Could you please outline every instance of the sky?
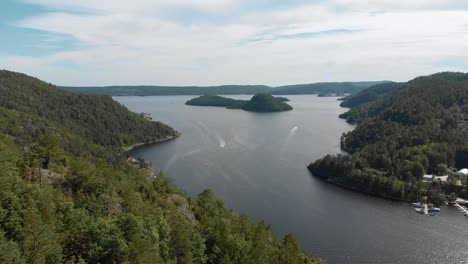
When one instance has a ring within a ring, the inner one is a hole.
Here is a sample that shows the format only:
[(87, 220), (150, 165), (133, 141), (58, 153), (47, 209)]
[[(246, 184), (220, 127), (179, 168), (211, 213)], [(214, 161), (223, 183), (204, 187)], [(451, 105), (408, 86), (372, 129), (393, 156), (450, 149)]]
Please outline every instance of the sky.
[(196, 85), (251, 84), (281, 85), (330, 81), (349, 81), (382, 80), (406, 81), (415, 77), (442, 71), (468, 71), (468, 0), (219, 0), (2, 0), (0, 4), (0, 68), (25, 73), (58, 85), (82, 86), (123, 85)]

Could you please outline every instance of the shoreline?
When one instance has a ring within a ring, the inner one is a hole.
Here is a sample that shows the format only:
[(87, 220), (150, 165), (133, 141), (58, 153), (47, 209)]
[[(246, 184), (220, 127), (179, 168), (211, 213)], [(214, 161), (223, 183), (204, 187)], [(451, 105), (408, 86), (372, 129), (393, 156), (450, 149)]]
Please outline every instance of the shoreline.
[(402, 199), (394, 197), (376, 194), (361, 189), (357, 187), (352, 186), (342, 183), (327, 175), (316, 170), (307, 167), (308, 170), (312, 177), (318, 178), (320, 180), (324, 182), (338, 187), (344, 190), (362, 194), (363, 195), (374, 197), (380, 199), (398, 202), (410, 202), (413, 200), (407, 199)]
[(181, 134), (177, 132), (176, 133), (174, 136), (169, 136), (165, 138), (148, 142), (142, 142), (131, 145), (123, 148), (123, 153), (127, 153), (139, 147), (140, 147), (153, 144), (160, 143), (168, 141), (173, 140), (181, 136)]

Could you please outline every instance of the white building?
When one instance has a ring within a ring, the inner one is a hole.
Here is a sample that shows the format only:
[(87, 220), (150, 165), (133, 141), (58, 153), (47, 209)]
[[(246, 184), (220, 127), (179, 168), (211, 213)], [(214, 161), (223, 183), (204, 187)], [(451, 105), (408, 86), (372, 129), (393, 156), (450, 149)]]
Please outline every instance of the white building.
[(434, 176), (432, 175), (423, 175), (423, 181), (428, 182), (432, 181)]
[(424, 175), (423, 177), (423, 181), (426, 182), (430, 182), (434, 180), (439, 180), (443, 182), (447, 182), (448, 178), (448, 175), (440, 176), (435, 176), (431, 174), (427, 175)]
[(447, 182), (448, 179), (448, 175), (444, 175), (446, 176), (436, 176), (435, 175), (434, 180), (439, 180), (443, 182)]

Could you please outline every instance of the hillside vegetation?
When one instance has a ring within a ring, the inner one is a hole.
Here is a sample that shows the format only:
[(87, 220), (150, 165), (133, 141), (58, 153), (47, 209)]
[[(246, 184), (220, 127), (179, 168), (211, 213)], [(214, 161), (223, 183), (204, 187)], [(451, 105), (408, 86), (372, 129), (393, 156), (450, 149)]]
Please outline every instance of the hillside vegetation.
[(190, 100), (185, 103), (187, 105), (200, 106), (204, 106), (225, 107), (231, 109), (240, 109), (249, 101), (247, 100), (241, 100), (233, 99), (215, 95), (204, 95)]
[(124, 107), (107, 96), (92, 96), (77, 94), (63, 90), (39, 80), (20, 73), (5, 71), (0, 71), (0, 106), (21, 113), (31, 114), (57, 124), (61, 127), (69, 130), (80, 136), (90, 139), (93, 143), (111, 148), (119, 148), (141, 142), (148, 142), (176, 136), (176, 131), (160, 122), (150, 122), (140, 115), (130, 112)]
[(288, 111), (293, 109), (290, 105), (286, 103), (280, 98), (276, 98), (271, 95), (267, 94), (258, 94), (254, 96), (253, 96), (250, 101), (247, 102), (242, 108), (243, 110), (255, 112), (273, 112)]
[[(456, 73), (442, 73), (420, 78), (395, 86), (390, 85), (390, 93), (383, 97), (376, 96), (372, 101), (359, 105), (341, 116), (350, 122), (359, 124), (354, 130), (343, 135), (341, 141), (341, 147), (351, 155), (327, 156), (310, 164), (309, 169), (316, 175), (328, 178), (330, 181), (346, 187), (372, 194), (395, 199), (415, 199), (424, 195), (435, 201), (444, 200), (450, 194), (468, 198), (467, 179), (454, 173), (456, 162), (468, 148), (468, 74)], [(424, 174), (449, 175), (449, 181), (424, 183), (422, 178)], [(458, 166), (467, 166), (468, 164), (458, 164)]]
[[(0, 116), (0, 263), (231, 263), (322, 263), (319, 259), (304, 254), (294, 236), (289, 234), (282, 239), (275, 238), (269, 225), (254, 222), (228, 209), (208, 189), (196, 197), (187, 196), (175, 186), (162, 174), (155, 175), (150, 164), (142, 160), (127, 160), (116, 152), (112, 140), (122, 145), (172, 135), (173, 130), (163, 124), (150, 122), (130, 112), (107, 97), (80, 96), (61, 91), (36, 79), (21, 74), (3, 71), (0, 80), (1, 99)], [(114, 127), (91, 127), (88, 123), (94, 125), (101, 122), (110, 126), (115, 122), (123, 122), (115, 126), (127, 133), (128, 142), (123, 141), (125, 136), (110, 130)], [(141, 136), (129, 128), (125, 128), (125, 123), (148, 129), (149, 136)], [(109, 141), (99, 138), (99, 133), (116, 138)]]
[(206, 95), (194, 98), (186, 102), (187, 105), (202, 106), (206, 106), (225, 107), (231, 109), (242, 109), (247, 111), (258, 112), (275, 112), (292, 110), (293, 108), (285, 102), (290, 100), (283, 97), (275, 97), (269, 94), (257, 94), (249, 100), (242, 100), (227, 98), (219, 96)]
[(391, 82), (388, 83), (378, 84), (370, 87), (358, 93), (345, 97), (340, 105), (340, 106), (345, 107), (352, 108), (371, 102), (375, 101), (380, 98), (384, 96), (392, 93), (399, 88), (402, 84)]

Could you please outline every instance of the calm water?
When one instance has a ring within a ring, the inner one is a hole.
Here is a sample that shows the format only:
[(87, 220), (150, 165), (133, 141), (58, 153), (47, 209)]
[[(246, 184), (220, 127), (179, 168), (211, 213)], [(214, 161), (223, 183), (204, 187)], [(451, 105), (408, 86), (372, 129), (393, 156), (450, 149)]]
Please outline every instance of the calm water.
[[(274, 230), (279, 236), (291, 231), (297, 235), (304, 249), (326, 259), (330, 263), (468, 263), (468, 220), (453, 207), (442, 207), (442, 212), (434, 217), (417, 215), (409, 204), (388, 201), (344, 190), (311, 177), (305, 166), (310, 162), (329, 153), (339, 153), (339, 135), (354, 128), (337, 117), (346, 109), (340, 108), (336, 98), (321, 98), (301, 95), (288, 97), (295, 109), (289, 112), (262, 114), (221, 108), (188, 106), (183, 104), (194, 96), (146, 97), (122, 97), (114, 98), (134, 111), (150, 113), (155, 120), (159, 120), (177, 129), (184, 135), (176, 140), (135, 150), (134, 155), (147, 159), (173, 179), (177, 185), (193, 196), (209, 187), (232, 208), (258, 221), (262, 220), (273, 225)], [(250, 96), (234, 96), (245, 99)]]

